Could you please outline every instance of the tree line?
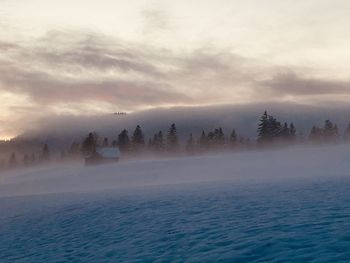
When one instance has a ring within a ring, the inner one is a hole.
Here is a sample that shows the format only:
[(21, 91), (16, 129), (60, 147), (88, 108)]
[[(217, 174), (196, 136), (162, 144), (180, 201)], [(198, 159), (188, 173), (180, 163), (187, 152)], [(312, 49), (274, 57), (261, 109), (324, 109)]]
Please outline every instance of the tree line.
[[(165, 134), (160, 130), (155, 133), (146, 140), (146, 137), (140, 125), (137, 125), (132, 134), (129, 134), (128, 130), (124, 129), (118, 134), (117, 139), (110, 142), (108, 138), (105, 138), (101, 141), (96, 133), (91, 132), (83, 139), (81, 146), (81, 152), (86, 156), (95, 152), (97, 147), (118, 147), (124, 155), (133, 155), (151, 152), (172, 155), (170, 154), (188, 153), (193, 154), (197, 152), (204, 152), (212, 149), (217, 150), (224, 149), (228, 149), (250, 144), (250, 140), (242, 137), (238, 137), (234, 128), (228, 137), (225, 135), (222, 128), (217, 128), (207, 133), (203, 130), (197, 139), (191, 132), (185, 142), (186, 143), (181, 143), (178, 135), (178, 130), (174, 122), (169, 128)], [(71, 149), (75, 149), (74, 152), (79, 153), (76, 141), (72, 144)]]
[[(7, 166), (9, 168), (15, 168), (19, 166), (23, 166), (25, 167), (29, 166), (48, 162), (52, 158), (49, 156), (51, 156), (48, 144), (44, 144), (42, 150), (39, 154), (35, 154), (34, 152), (30, 154), (24, 154), (22, 160), (19, 160), (16, 153), (14, 152), (11, 153), (8, 161)], [(4, 163), (0, 163), (0, 168), (4, 168), (5, 164)]]
[[(249, 138), (238, 135), (235, 129), (226, 134), (222, 128), (218, 127), (208, 131), (202, 130), (197, 136), (192, 133), (188, 134), (187, 139), (180, 142), (178, 131), (175, 123), (171, 124), (165, 133), (161, 130), (156, 132), (146, 140), (146, 137), (140, 125), (137, 125), (131, 135), (127, 129), (123, 129), (113, 141), (106, 137), (101, 139), (96, 132), (91, 132), (80, 142), (73, 142), (67, 150), (61, 152), (60, 157), (62, 160), (82, 157), (87, 156), (95, 152), (97, 147), (118, 147), (124, 156), (131, 156), (140, 154), (149, 153), (164, 155), (181, 154), (199, 154), (214, 151), (225, 151), (256, 148), (282, 144), (293, 144), (307, 141), (313, 143), (337, 142), (341, 137), (337, 125), (330, 120), (326, 120), (323, 126), (312, 126), (307, 138), (298, 138), (297, 131), (294, 123), (280, 122), (274, 116), (270, 115), (265, 111), (260, 118), (257, 129), (257, 138), (253, 141)], [(48, 145), (44, 143), (41, 153), (28, 155), (24, 153), (22, 161), (18, 160), (15, 152), (13, 152), (8, 159), (7, 167), (12, 168), (22, 165), (26, 166), (48, 162), (52, 159), (51, 152)], [(350, 123), (345, 131), (345, 139), (350, 141)]]

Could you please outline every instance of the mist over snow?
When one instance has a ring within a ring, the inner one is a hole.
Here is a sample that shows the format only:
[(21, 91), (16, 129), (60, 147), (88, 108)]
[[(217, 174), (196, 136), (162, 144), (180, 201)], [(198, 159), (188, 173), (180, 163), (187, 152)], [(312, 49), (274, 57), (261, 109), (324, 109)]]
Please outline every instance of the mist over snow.
[(230, 182), (234, 184), (255, 183), (266, 183), (272, 181), (297, 180), (315, 180), (315, 178), (323, 178), (349, 176), (350, 164), (350, 145), (326, 145), (316, 147), (294, 146), (284, 149), (241, 152), (230, 154), (221, 154), (192, 157), (181, 157), (165, 159), (154, 158), (132, 161), (126, 161), (115, 164), (87, 168), (81, 163), (46, 166), (9, 171), (0, 176), (0, 196), (13, 196), (71, 192), (75, 193), (82, 192), (92, 192), (110, 189), (117, 191), (140, 188), (155, 186), (160, 187), (170, 185), (180, 185), (204, 183), (209, 182), (223, 184)]

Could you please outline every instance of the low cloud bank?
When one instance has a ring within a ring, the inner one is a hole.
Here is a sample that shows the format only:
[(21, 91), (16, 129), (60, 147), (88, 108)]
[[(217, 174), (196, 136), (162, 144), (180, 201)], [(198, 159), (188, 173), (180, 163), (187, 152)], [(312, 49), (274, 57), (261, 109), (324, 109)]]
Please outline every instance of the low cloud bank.
[(254, 103), (256, 104), (212, 106), (202, 107), (186, 107), (162, 108), (138, 112), (126, 115), (114, 115), (114, 114), (94, 116), (53, 116), (41, 119), (19, 138), (38, 138), (44, 140), (52, 138), (60, 138), (69, 143), (73, 140), (79, 140), (89, 132), (96, 131), (102, 137), (106, 136), (114, 140), (120, 132), (125, 128), (132, 132), (136, 126), (140, 124), (147, 137), (153, 136), (154, 133), (160, 130), (166, 133), (171, 123), (176, 123), (178, 130), (179, 136), (183, 139), (187, 138), (190, 132), (196, 136), (200, 135), (202, 130), (208, 131), (221, 126), (228, 136), (234, 127), (238, 134), (252, 139), (256, 139), (256, 132), (259, 119), (265, 109), (280, 121), (294, 122), (299, 136), (301, 132), (305, 136), (309, 135), (310, 130), (313, 125), (323, 125), (325, 120), (330, 119), (339, 126), (341, 136), (344, 129), (350, 121), (350, 106), (339, 103), (335, 106), (320, 105), (314, 106), (290, 103)]

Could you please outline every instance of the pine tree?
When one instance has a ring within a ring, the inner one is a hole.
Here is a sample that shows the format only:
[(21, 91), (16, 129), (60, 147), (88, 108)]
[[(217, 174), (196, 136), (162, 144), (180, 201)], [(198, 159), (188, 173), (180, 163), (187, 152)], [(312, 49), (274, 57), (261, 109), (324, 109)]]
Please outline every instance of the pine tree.
[(230, 146), (232, 147), (236, 147), (237, 145), (237, 135), (235, 129), (233, 129), (230, 136), (229, 143), (230, 141)]
[(260, 119), (260, 122), (258, 126), (258, 143), (270, 143), (275, 141), (276, 139), (281, 137), (281, 132), (282, 128), (280, 122), (276, 120), (273, 116), (267, 114), (266, 110)]
[(132, 137), (132, 143), (133, 149), (137, 151), (142, 149), (145, 144), (144, 137), (144, 135), (140, 126), (138, 124), (137, 127), (136, 127)]
[(323, 132), (323, 138), (327, 141), (331, 140), (333, 136), (334, 129), (333, 124), (330, 120), (326, 120), (324, 125)]
[(328, 142), (336, 140), (338, 136), (338, 128), (336, 124), (334, 125), (330, 120), (326, 120), (324, 125), (323, 132), (323, 137), (324, 141), (328, 141)]
[(88, 156), (95, 153), (96, 152), (97, 144), (97, 134), (95, 133), (89, 133), (89, 134), (84, 140), (82, 144), (82, 150), (81, 148), (82, 153), (86, 156)]
[(169, 129), (167, 136), (167, 144), (168, 150), (172, 151), (177, 150), (178, 146), (178, 140), (177, 129), (175, 124), (172, 124)]
[(281, 130), (280, 135), (283, 140), (289, 140), (290, 138), (290, 130), (287, 123), (285, 122), (282, 129)]
[(213, 147), (211, 146), (215, 145), (215, 132), (212, 132), (212, 131), (208, 133), (207, 138), (207, 143), (208, 147)]
[(118, 145), (121, 151), (125, 151), (123, 152), (130, 150), (130, 140), (128, 134), (128, 132), (125, 128), (118, 136)]
[(215, 145), (215, 146), (220, 147), (222, 147), (225, 143), (225, 136), (223, 131), (222, 128), (219, 128), (214, 130), (214, 139), (213, 137)]
[(152, 147), (150, 147), (157, 151), (161, 151), (164, 148), (163, 135), (162, 131), (157, 132), (159, 133), (154, 134), (152, 142)]
[(204, 131), (203, 130), (198, 140), (198, 145), (201, 151), (205, 150), (207, 147), (207, 136), (206, 136)]
[(265, 111), (262, 116), (261, 116), (259, 125), (258, 126), (258, 142), (260, 143), (264, 143), (270, 140), (271, 136), (269, 128), (269, 117), (267, 113), (267, 111)]
[(270, 129), (271, 137), (272, 140), (276, 138), (281, 136), (281, 130), (282, 128), (280, 122), (277, 121), (273, 116), (269, 116), (269, 125)]
[(295, 141), (296, 139), (296, 129), (293, 123), (293, 121), (290, 125), (289, 129), (290, 135), (290, 139), (291, 141)]

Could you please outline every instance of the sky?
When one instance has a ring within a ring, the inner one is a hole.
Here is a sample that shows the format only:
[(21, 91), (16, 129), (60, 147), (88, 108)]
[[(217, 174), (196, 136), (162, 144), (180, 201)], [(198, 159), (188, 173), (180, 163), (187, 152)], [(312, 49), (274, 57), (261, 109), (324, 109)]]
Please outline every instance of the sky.
[(350, 56), (348, 26), (350, 22), (350, 2), (346, 0), (215, 0), (179, 0), (175, 1), (133, 0), (124, 1), (114, 0), (62, 0), (58, 1), (36, 0), (0, 0), (0, 138), (7, 139), (18, 135), (44, 118), (51, 116), (73, 115), (77, 116), (103, 114), (122, 111), (131, 112), (160, 107), (217, 105), (224, 104), (251, 104), (269, 101), (301, 104), (344, 103), (350, 101), (350, 78), (349, 74)]

